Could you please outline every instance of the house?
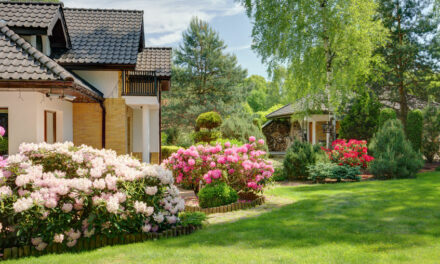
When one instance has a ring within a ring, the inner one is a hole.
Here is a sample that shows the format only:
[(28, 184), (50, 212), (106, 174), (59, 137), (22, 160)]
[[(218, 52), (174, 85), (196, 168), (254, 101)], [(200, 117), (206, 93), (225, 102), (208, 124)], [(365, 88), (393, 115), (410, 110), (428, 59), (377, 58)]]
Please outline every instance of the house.
[(299, 100), (293, 104), (288, 104), (265, 116), (269, 120), (263, 125), (262, 130), (267, 140), (268, 147), (271, 154), (284, 154), (289, 146), (293, 143), (294, 140), (307, 141), (313, 144), (321, 144), (325, 146), (328, 140), (331, 142), (332, 140), (337, 138), (340, 126), (339, 121), (329, 114), (328, 108), (322, 104), (315, 105), (306, 113), (303, 109), (310, 109), (304, 106), (305, 100)]
[(0, 2), (0, 125), (7, 129), (7, 154), (17, 153), (21, 142), (55, 142), (72, 141), (77, 145), (84, 144), (99, 148), (113, 149), (119, 154), (132, 154), (147, 162), (159, 163), (160, 157), (160, 129), (161, 93), (170, 89), (171, 67), (171, 48), (149, 48), (144, 46), (143, 11), (99, 9), (67, 8), (61, 3), (19, 2)]

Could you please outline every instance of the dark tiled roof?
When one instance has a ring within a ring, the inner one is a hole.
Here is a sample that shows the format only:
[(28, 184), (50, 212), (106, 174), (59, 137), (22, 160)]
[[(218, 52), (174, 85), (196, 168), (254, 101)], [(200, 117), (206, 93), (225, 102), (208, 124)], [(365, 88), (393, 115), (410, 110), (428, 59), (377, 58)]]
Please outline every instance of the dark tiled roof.
[(64, 13), (72, 44), (72, 49), (54, 55), (57, 62), (64, 64), (76, 64), (80, 63), (91, 64), (122, 64), (135, 65), (140, 45), (143, 46), (143, 11), (139, 11), (94, 9), (82, 9), (64, 8)]
[(140, 52), (139, 53), (137, 59), (136, 70), (145, 71), (156, 71), (156, 76), (167, 76), (167, 77), (171, 76), (171, 57), (172, 49), (165, 47), (149, 47)]
[(53, 81), (57, 80), (68, 81), (73, 81), (76, 87), (96, 97), (102, 97), (102, 93), (75, 76), (48, 57), (33, 47), (22, 38), (7, 27), (5, 22), (0, 20), (0, 80), (32, 80)]
[[(325, 101), (322, 99), (323, 95), (318, 95), (314, 97), (310, 96), (309, 95), (308, 101), (304, 98), (298, 100), (294, 103), (292, 104), (288, 104), (282, 107), (267, 115), (265, 117), (269, 119), (279, 117), (284, 117), (299, 113), (305, 112), (306, 109), (309, 109), (310, 112), (319, 112), (323, 111), (324, 112), (328, 110), (328, 107), (324, 104), (320, 102)], [(311, 99), (314, 98), (319, 98), (315, 100)]]
[(62, 67), (33, 47), (27, 42), (7, 27), (5, 22), (0, 22), (0, 79), (19, 80), (73, 80), (72, 76)]
[(62, 3), (47, 3), (25, 2), (10, 2), (0, 1), (0, 19), (6, 21), (8, 27), (16, 27), (39, 28), (49, 28), (51, 24), (56, 17), (58, 11), (62, 5)]

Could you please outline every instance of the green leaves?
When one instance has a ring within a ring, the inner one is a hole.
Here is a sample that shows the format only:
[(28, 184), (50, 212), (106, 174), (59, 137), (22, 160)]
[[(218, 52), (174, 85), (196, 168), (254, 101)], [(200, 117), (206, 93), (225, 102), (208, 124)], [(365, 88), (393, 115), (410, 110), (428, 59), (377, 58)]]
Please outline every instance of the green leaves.
[(363, 81), (370, 74), (372, 62), (379, 59), (373, 56), (374, 50), (385, 43), (387, 33), (380, 20), (374, 20), (376, 5), (373, 0), (293, 1), (247, 1), (241, 0), (247, 9), (248, 14), (254, 21), (253, 35), (254, 43), (253, 48), (261, 55), (263, 61), (268, 63), (269, 70), (273, 70), (280, 64), (288, 64), (288, 76), (286, 82), (292, 100), (310, 95), (327, 93), (331, 95), (330, 101), (336, 106), (341, 102), (341, 98), (349, 92), (357, 89), (359, 82)]

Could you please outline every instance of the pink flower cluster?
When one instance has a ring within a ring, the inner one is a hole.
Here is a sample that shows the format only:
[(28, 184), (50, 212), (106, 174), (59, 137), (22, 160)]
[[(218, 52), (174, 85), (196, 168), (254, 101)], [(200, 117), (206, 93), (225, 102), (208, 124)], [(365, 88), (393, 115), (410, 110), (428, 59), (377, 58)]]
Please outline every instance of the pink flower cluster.
[[(127, 155), (118, 157), (114, 151), (94, 149), (86, 146), (77, 147), (70, 143), (49, 144), (21, 144), (20, 153), (9, 157), (0, 171), (0, 201), (7, 206), (0, 207), (0, 225), (11, 227), (10, 230), (20, 230), (22, 235), (32, 232), (34, 245), (41, 250), (51, 243), (64, 243), (68, 246), (74, 246), (80, 236), (89, 237), (96, 233), (107, 235), (122, 233), (133, 233), (147, 230), (156, 231), (172, 227), (179, 221), (178, 213), (184, 210), (184, 201), (180, 197), (171, 172), (158, 165), (147, 165)], [(36, 233), (32, 226), (41, 228)], [(28, 223), (31, 218), (34, 223)]]
[(330, 160), (341, 165), (348, 165), (353, 167), (356, 166), (364, 168), (368, 168), (368, 163), (375, 159), (368, 155), (367, 141), (363, 140), (359, 140), (351, 139), (347, 142), (347, 140), (343, 139), (338, 139), (332, 142), (332, 148), (328, 149), (323, 148), (326, 152)]
[(200, 180), (207, 184), (216, 181), (223, 181), (239, 192), (257, 192), (261, 191), (266, 182), (272, 175), (274, 170), (271, 162), (265, 160), (266, 153), (263, 149), (265, 141), (261, 139), (257, 141), (255, 137), (250, 137), (248, 143), (240, 147), (231, 145), (228, 141), (223, 146), (219, 144), (215, 146), (205, 145), (192, 146), (186, 150), (182, 148), (165, 160), (164, 164), (168, 169), (172, 170), (177, 183), (182, 183), (190, 186), (197, 190)]

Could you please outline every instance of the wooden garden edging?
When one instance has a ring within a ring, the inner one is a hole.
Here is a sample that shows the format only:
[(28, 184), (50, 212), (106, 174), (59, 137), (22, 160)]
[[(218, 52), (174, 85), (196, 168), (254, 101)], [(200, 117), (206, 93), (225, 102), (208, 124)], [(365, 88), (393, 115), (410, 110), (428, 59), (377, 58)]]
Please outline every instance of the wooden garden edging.
[(221, 206), (209, 208), (202, 208), (198, 206), (190, 206), (186, 205), (185, 207), (185, 211), (190, 212), (202, 212), (206, 214), (224, 213), (238, 210), (252, 208), (262, 204), (265, 203), (265, 198), (266, 197), (262, 196), (250, 202), (236, 202), (232, 204)]
[(148, 233), (126, 234), (113, 238), (109, 238), (103, 235), (97, 235), (91, 238), (80, 238), (74, 247), (70, 248), (62, 244), (53, 243), (47, 246), (45, 250), (41, 251), (37, 251), (33, 246), (29, 246), (16, 247), (0, 249), (0, 251), (3, 255), (0, 260), (5, 260), (31, 256), (38, 256), (51, 253), (72, 252), (77, 252), (94, 249), (102, 247), (140, 242), (148, 240), (153, 240), (190, 234), (202, 227), (195, 226), (188, 226), (186, 227), (180, 226), (158, 233)]

